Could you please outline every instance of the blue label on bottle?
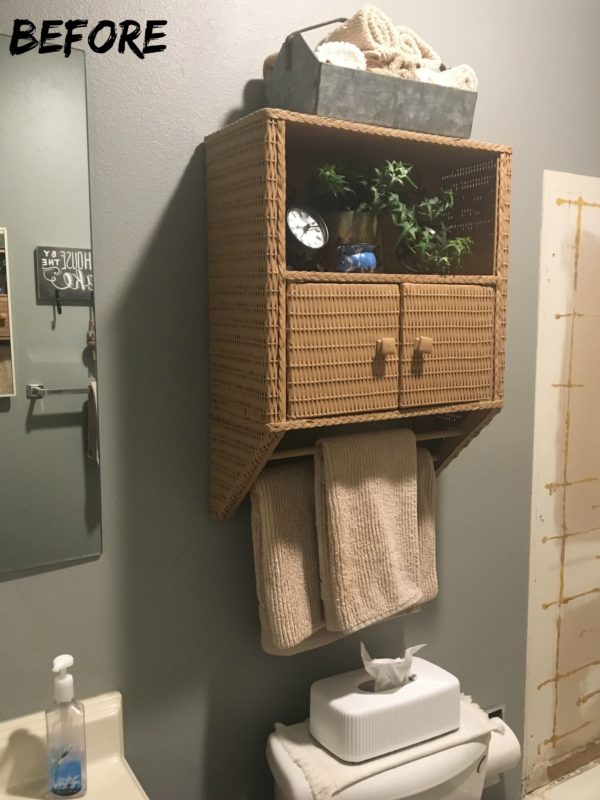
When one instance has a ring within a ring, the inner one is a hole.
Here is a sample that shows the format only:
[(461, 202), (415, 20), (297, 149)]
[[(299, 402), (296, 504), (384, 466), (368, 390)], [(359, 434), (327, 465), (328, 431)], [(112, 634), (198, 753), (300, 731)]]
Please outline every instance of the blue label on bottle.
[(50, 758), (50, 788), (53, 795), (66, 797), (78, 794), (82, 789), (82, 775), (81, 760), (78, 754), (69, 749), (51, 753)]

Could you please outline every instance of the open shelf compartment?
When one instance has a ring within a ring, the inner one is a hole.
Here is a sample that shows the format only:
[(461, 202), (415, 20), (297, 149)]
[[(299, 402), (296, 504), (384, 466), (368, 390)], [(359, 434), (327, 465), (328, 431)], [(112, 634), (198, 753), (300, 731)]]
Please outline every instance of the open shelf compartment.
[[(386, 160), (400, 160), (412, 166), (411, 176), (422, 196), (437, 195), (443, 188), (452, 190), (455, 204), (445, 220), (456, 236), (469, 236), (473, 242), (471, 254), (465, 256), (460, 271), (451, 274), (458, 276), (495, 276), (500, 272), (498, 240), (499, 227), (507, 210), (502, 189), (506, 175), (508, 149), (466, 140), (397, 131), (318, 118), (311, 124), (306, 122), (307, 116), (291, 115), (285, 124), (285, 166), (288, 199), (308, 203), (307, 186), (316, 169), (327, 162), (362, 171), (383, 165)], [(397, 232), (389, 217), (382, 217), (379, 224), (379, 274), (401, 274), (416, 275), (403, 266), (396, 252)], [(332, 260), (326, 253), (325, 263)]]

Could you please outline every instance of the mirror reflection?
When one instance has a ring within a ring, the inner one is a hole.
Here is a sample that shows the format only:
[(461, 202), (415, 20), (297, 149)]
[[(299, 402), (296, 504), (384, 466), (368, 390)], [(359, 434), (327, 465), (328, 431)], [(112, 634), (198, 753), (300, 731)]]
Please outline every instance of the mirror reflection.
[(14, 373), (14, 364), (12, 354), (11, 316), (10, 310), (9, 289), (7, 231), (0, 226), (0, 396), (10, 396), (14, 395), (15, 378)]
[(101, 553), (99, 465), (96, 393), (95, 326), (89, 195), (85, 62), (83, 51), (74, 51), (68, 60), (61, 53), (9, 55), (10, 36), (0, 35), (0, 222), (4, 251), (0, 269), (0, 316), (0, 353), (0, 577), (24, 570), (90, 558)]

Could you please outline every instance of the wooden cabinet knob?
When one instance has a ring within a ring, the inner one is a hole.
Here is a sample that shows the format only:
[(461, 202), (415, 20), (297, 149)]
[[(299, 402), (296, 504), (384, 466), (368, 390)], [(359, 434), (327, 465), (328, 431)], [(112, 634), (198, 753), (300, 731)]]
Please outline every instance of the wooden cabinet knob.
[(425, 336), (420, 336), (416, 338), (415, 345), (415, 352), (423, 354), (430, 354), (433, 352), (433, 348), (434, 342), (433, 338)]
[(382, 338), (377, 340), (377, 354), (381, 356), (394, 355), (396, 354), (396, 340), (393, 338)]
[(3, 325), (4, 325), (8, 318), (8, 315), (5, 313), (0, 313), (0, 324)]

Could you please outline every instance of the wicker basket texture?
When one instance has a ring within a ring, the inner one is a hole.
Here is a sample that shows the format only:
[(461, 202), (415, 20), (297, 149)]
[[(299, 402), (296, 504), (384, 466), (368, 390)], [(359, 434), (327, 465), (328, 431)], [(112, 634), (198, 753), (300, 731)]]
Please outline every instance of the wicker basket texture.
[[(494, 350), (494, 290), (486, 287), (449, 285), (403, 284), (402, 289), (400, 407), (424, 406), (488, 400), (493, 399)], [(417, 341), (423, 335), (434, 340), (433, 353), (425, 356), (419, 354), (415, 349)]]
[(288, 287), (287, 374), (288, 418), (306, 418), (377, 411), (396, 408), (398, 404), (398, 354), (384, 356), (378, 353), (377, 340), (390, 337), (397, 343), (400, 314), (400, 299), (398, 286), (359, 284), (293, 284)]

